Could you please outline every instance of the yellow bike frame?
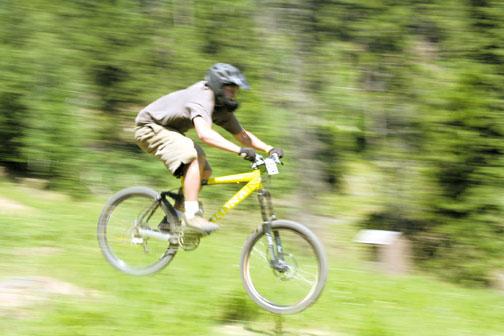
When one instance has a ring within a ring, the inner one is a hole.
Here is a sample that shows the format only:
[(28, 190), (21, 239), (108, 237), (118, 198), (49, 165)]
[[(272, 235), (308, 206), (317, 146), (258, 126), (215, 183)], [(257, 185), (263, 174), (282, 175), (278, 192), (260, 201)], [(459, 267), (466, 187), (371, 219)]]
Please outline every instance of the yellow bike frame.
[(205, 185), (234, 184), (246, 184), (224, 204), (222, 208), (211, 216), (209, 220), (215, 222), (223, 218), (228, 212), (239, 204), (254, 192), (263, 188), (260, 170), (254, 170), (254, 171), (247, 173), (231, 175), (219, 177), (210, 178)]

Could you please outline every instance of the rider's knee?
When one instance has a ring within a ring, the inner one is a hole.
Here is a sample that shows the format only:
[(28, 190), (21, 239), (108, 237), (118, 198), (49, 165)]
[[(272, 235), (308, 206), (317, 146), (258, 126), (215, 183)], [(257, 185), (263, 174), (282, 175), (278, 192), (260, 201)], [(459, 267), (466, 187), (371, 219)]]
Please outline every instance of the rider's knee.
[(212, 174), (212, 169), (210, 168), (211, 169), (206, 169), (204, 170), (202, 175), (202, 179), (207, 180), (209, 179)]

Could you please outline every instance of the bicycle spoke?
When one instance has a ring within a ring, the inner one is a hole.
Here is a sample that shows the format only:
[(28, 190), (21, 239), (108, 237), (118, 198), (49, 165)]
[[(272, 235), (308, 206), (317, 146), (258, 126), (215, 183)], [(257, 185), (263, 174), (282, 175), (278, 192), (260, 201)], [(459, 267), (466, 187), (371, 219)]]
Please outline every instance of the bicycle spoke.
[(303, 276), (303, 271), (299, 271), (299, 269), (294, 277), (296, 279), (298, 279), (304, 282), (310, 286), (311, 286), (316, 283), (316, 279), (314, 280), (310, 280)]
[(258, 255), (264, 259), (264, 260), (269, 262), (267, 255), (263, 250), (266, 250), (266, 247), (264, 247), (260, 249), (254, 246), (253, 253)]

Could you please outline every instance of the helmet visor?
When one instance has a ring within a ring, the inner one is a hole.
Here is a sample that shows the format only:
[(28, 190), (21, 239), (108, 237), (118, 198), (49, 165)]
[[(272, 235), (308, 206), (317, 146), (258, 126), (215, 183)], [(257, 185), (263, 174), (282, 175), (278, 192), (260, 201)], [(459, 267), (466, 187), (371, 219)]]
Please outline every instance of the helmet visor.
[(236, 85), (245, 90), (251, 89), (249, 84), (243, 76), (234, 76), (227, 84), (232, 84)]

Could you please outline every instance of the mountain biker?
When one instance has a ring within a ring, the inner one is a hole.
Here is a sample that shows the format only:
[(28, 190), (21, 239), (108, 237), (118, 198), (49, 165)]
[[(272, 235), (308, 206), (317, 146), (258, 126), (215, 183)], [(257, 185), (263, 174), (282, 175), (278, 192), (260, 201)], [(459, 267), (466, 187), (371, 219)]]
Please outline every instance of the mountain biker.
[[(203, 218), (201, 210), (199, 206), (198, 197), (202, 181), (208, 179), (212, 172), (203, 150), (189, 138), (184, 135), (187, 130), (194, 127), (199, 139), (206, 144), (226, 151), (235, 153), (250, 161), (255, 159), (255, 150), (260, 150), (270, 154), (276, 153), (279, 157), (283, 157), (283, 150), (266, 144), (249, 131), (245, 130), (240, 124), (234, 112), (238, 108), (239, 104), (236, 98), (239, 88), (248, 89), (249, 85), (240, 70), (230, 64), (216, 63), (208, 70), (204, 81), (200, 81), (182, 90), (173, 92), (158, 99), (140, 111), (136, 118), (135, 140), (141, 149), (153, 155), (162, 161), (172, 174), (178, 178), (184, 176), (183, 188), (184, 192), (184, 204), (186, 225), (208, 233), (218, 229), (218, 225)], [(245, 147), (240, 147), (226, 139), (212, 128), (213, 122), (232, 134)]]

